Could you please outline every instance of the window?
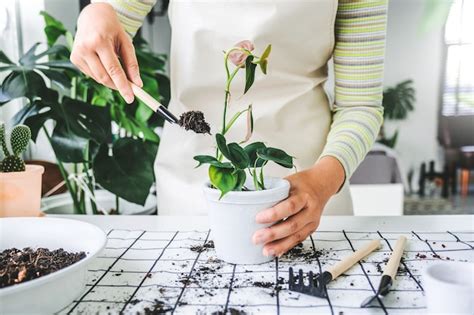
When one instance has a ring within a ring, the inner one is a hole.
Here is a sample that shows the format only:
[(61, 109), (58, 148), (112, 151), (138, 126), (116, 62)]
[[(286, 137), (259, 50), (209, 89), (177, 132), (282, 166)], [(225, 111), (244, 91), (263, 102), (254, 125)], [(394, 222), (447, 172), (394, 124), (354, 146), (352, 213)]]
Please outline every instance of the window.
[(449, 116), (474, 115), (474, 1), (470, 0), (454, 0), (449, 13), (445, 30), (445, 41), (447, 48), (446, 68), (443, 89), (442, 116)]

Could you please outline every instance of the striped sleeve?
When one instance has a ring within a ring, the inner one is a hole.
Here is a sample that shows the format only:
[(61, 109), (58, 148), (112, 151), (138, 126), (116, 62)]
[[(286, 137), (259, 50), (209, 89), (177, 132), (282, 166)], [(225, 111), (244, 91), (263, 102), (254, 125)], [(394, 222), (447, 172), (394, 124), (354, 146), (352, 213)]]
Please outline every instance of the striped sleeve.
[(339, 160), (345, 170), (346, 180), (350, 177), (370, 149), (377, 137), (383, 118), (382, 96), (383, 92), (383, 79), (386, 27), (388, 0), (339, 0), (338, 8), (335, 25), (335, 32), (336, 40), (334, 54), (335, 84), (335, 103), (333, 107), (333, 119), (326, 144), (321, 156), (332, 156)]
[(155, 4), (157, 0), (92, 0), (93, 3), (100, 2), (108, 3), (113, 6), (123, 27), (130, 37), (134, 37), (137, 31), (142, 25), (144, 20), (147, 15), (151, 10)]

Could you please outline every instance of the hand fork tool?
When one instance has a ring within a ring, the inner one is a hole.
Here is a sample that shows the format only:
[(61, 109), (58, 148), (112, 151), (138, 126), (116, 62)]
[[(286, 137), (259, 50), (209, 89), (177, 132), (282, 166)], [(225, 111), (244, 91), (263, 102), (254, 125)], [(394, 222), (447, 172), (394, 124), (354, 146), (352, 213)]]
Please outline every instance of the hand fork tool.
[(297, 280), (294, 274), (292, 266), (289, 269), (289, 290), (305, 294), (323, 298), (327, 297), (327, 293), (326, 286), (330, 281), (334, 280), (363, 258), (375, 250), (380, 247), (380, 240), (372, 240), (364, 246), (334, 265), (330, 267), (322, 273), (315, 276), (311, 270), (308, 274), (309, 283), (308, 285), (304, 284), (303, 277), (303, 272), (300, 268), (298, 273)]

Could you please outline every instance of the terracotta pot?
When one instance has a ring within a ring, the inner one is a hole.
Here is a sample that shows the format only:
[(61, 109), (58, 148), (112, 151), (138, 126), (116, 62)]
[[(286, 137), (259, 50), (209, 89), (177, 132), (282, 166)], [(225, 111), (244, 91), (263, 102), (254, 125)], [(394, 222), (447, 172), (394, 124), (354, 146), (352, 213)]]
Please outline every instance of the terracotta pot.
[(23, 216), (40, 216), (41, 214), (40, 208), (41, 198), (41, 185), (42, 175), (45, 167), (37, 165), (26, 165), (26, 170), (23, 172), (12, 172), (6, 173), (0, 172), (0, 217)]
[[(269, 224), (256, 224), (255, 219), (257, 213), (274, 205), (288, 197), (290, 186), (289, 181), (282, 179), (269, 177), (265, 178), (266, 190), (254, 191), (233, 191), (226, 194), (223, 198), (219, 200), (220, 193), (218, 190), (211, 188), (209, 183), (205, 184), (204, 191), (209, 207), (209, 215), (211, 231), (211, 235), (215, 245), (216, 253), (219, 259), (235, 264), (258, 264), (268, 262), (274, 258), (262, 255), (263, 245), (254, 245), (252, 242), (252, 235), (259, 229), (269, 226)], [(245, 186), (253, 190), (253, 185), (249, 180)]]

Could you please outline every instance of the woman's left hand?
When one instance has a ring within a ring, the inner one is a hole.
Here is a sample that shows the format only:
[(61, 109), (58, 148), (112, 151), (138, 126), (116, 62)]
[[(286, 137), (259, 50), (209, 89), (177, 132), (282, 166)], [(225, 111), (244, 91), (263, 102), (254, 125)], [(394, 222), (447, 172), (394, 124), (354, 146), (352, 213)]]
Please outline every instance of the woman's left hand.
[(296, 245), (304, 240), (313, 232), (317, 229), (324, 207), (331, 196), (336, 193), (344, 181), (345, 175), (343, 167), (337, 159), (329, 156), (325, 156), (320, 160), (310, 169), (296, 173), (286, 178), (290, 183), (290, 193), (288, 198), (271, 208), (264, 210), (257, 214), (256, 218), (256, 222), (262, 224), (274, 224), (270, 227), (261, 229), (254, 233), (253, 240), (254, 244), (265, 244), (263, 250), (263, 254), (267, 256), (281, 256)]

